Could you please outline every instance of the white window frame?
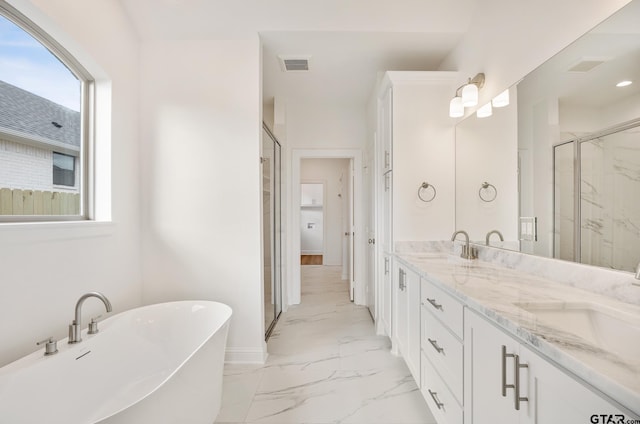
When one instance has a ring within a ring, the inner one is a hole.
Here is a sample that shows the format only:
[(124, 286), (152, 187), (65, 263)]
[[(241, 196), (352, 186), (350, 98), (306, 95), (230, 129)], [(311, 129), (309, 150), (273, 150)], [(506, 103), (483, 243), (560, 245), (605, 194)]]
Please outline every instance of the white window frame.
[[(5, 1), (0, 0), (0, 15), (11, 21), (33, 37), (51, 52), (55, 56), (77, 77), (81, 84), (81, 104), (80, 108), (81, 118), (81, 133), (80, 152), (77, 165), (78, 171), (77, 175), (80, 195), (80, 214), (76, 215), (0, 215), (0, 224), (8, 222), (42, 222), (95, 220), (94, 165), (94, 127), (95, 105), (95, 80), (82, 64), (59, 43), (24, 15)], [(27, 137), (23, 134), (16, 134), (0, 131), (0, 135), (6, 140), (26, 144), (39, 145), (38, 140)], [(61, 149), (57, 150), (64, 153)]]

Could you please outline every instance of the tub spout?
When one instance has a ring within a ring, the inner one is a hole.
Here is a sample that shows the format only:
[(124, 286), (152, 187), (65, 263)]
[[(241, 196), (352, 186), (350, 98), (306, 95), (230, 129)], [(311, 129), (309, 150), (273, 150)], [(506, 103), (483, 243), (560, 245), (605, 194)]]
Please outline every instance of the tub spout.
[(103, 293), (95, 292), (90, 292), (85, 294), (80, 297), (76, 304), (75, 311), (75, 317), (73, 321), (69, 326), (69, 336), (68, 343), (77, 343), (82, 341), (81, 336), (81, 311), (82, 305), (85, 300), (90, 297), (95, 297), (99, 299), (104, 303), (107, 312), (112, 312), (112, 306), (110, 302)]

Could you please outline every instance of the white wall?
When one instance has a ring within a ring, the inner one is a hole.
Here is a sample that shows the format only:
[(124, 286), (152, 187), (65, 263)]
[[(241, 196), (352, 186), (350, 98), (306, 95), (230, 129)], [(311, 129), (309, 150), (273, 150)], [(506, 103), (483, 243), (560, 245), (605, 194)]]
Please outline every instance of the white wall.
[[(276, 99), (274, 132), (283, 146), (283, 217), (286, 227), (287, 234), (293, 234), (299, 220), (289, 212), (298, 209), (298, 205), (293, 204), (293, 190), (298, 190), (298, 187), (292, 187), (291, 181), (293, 177), (292, 166), (294, 158), (293, 149), (314, 149), (320, 152), (324, 150), (363, 150), (366, 138), (367, 131), (365, 106), (356, 103), (350, 104), (342, 102), (324, 103), (310, 102), (305, 99)], [(292, 304), (300, 302), (293, 287), (298, 285), (300, 280), (299, 269), (299, 258), (295, 258), (297, 248), (292, 237), (288, 237), (284, 246), (286, 251), (282, 254), (288, 259), (284, 280), (288, 286), (285, 304)], [(363, 275), (364, 270), (362, 261), (355, 267), (362, 267), (360, 271), (356, 270), (356, 275)], [(357, 213), (356, 219), (363, 223), (364, 215)]]
[(0, 188), (36, 190), (53, 190), (53, 151), (17, 143), (0, 138), (0, 162), (2, 165), (0, 168)]
[(561, 103), (559, 109), (559, 120), (561, 133), (572, 134), (573, 137), (564, 136), (563, 139), (575, 138), (576, 135), (582, 135), (586, 133), (598, 131), (638, 118), (640, 115), (640, 94), (624, 97), (621, 101), (599, 107), (590, 107), (582, 105), (566, 105)]
[[(111, 301), (115, 313), (141, 305), (138, 149), (138, 41), (118, 2), (107, 0), (80, 2), (69, 0), (9, 0), (11, 4), (27, 16), (75, 55), (96, 79), (98, 85), (96, 126), (98, 214), (100, 218), (113, 217), (113, 223), (0, 224), (0, 267), (2, 271), (0, 305), (0, 366), (37, 349), (35, 342), (48, 336), (63, 338), (68, 335), (68, 324), (73, 318), (75, 303), (82, 294), (95, 290), (103, 292)], [(104, 311), (100, 301), (88, 300), (83, 309), (83, 320)], [(112, 199), (107, 195), (112, 188)]]
[[(486, 234), (492, 230), (499, 230), (509, 246), (518, 245), (518, 155), (517, 102), (516, 90), (512, 89), (510, 95), (510, 105), (502, 108), (494, 108), (492, 116), (478, 119), (474, 114), (456, 125), (456, 229), (467, 231), (471, 240), (485, 242)], [(495, 186), (495, 192), (491, 189), (482, 192), (489, 198), (495, 193), (495, 199), (489, 202), (481, 200), (479, 191), (484, 181)], [(499, 239), (492, 235), (491, 246), (499, 246)]]
[(141, 49), (142, 149), (144, 205), (143, 210), (144, 233), (143, 248), (144, 302), (151, 303), (169, 300), (196, 298), (219, 301), (232, 306), (233, 314), (227, 346), (227, 359), (231, 361), (262, 361), (265, 353), (262, 292), (263, 261), (261, 247), (261, 175), (259, 161), (261, 150), (261, 102), (260, 45), (256, 34), (243, 38), (202, 41), (145, 42)]
[(301, 164), (301, 182), (324, 182), (326, 194), (324, 201), (324, 212), (325, 216), (324, 227), (324, 250), (323, 265), (342, 265), (343, 235), (344, 230), (343, 215), (343, 206), (348, 194), (348, 173), (349, 159), (302, 159)]
[[(393, 222), (393, 238), (395, 242), (402, 241), (440, 240), (449, 238), (454, 230), (455, 208), (455, 140), (454, 129), (446, 107), (452, 93), (450, 73), (428, 72), (397, 73), (393, 77)], [(418, 197), (418, 189), (424, 181), (436, 187), (436, 197), (430, 202), (423, 202)]]

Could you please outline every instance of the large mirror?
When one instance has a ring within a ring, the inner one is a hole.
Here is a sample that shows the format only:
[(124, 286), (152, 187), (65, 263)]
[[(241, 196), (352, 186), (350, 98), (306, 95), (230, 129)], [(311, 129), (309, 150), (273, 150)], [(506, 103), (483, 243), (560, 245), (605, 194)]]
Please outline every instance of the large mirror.
[[(633, 1), (538, 68), (509, 90), (511, 103), (505, 108), (494, 108), (491, 116), (479, 119), (474, 113), (456, 126), (456, 228), (467, 229), (475, 242), (485, 244), (487, 232), (498, 230), (504, 241), (495, 233), (490, 236), (489, 245), (539, 255), (628, 271), (633, 271), (640, 260), (640, 24), (640, 0)], [(494, 200), (487, 202), (492, 194), (498, 192)], [(616, 86), (629, 80), (632, 84)]]

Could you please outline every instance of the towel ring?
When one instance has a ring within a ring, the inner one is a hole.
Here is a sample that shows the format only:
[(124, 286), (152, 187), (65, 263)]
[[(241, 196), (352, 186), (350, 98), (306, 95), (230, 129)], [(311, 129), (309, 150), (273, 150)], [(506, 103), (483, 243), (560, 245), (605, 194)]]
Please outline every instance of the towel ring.
[(498, 194), (497, 190), (495, 186), (487, 182), (483, 182), (479, 190), (479, 196), (482, 201), (487, 202), (491, 202), (495, 200)]
[[(436, 196), (436, 190), (434, 186), (424, 181), (418, 189), (418, 198), (424, 202), (431, 202)], [(429, 189), (430, 187), (432, 191), (433, 192), (431, 196), (426, 198), (422, 196), (422, 191), (425, 190)]]

